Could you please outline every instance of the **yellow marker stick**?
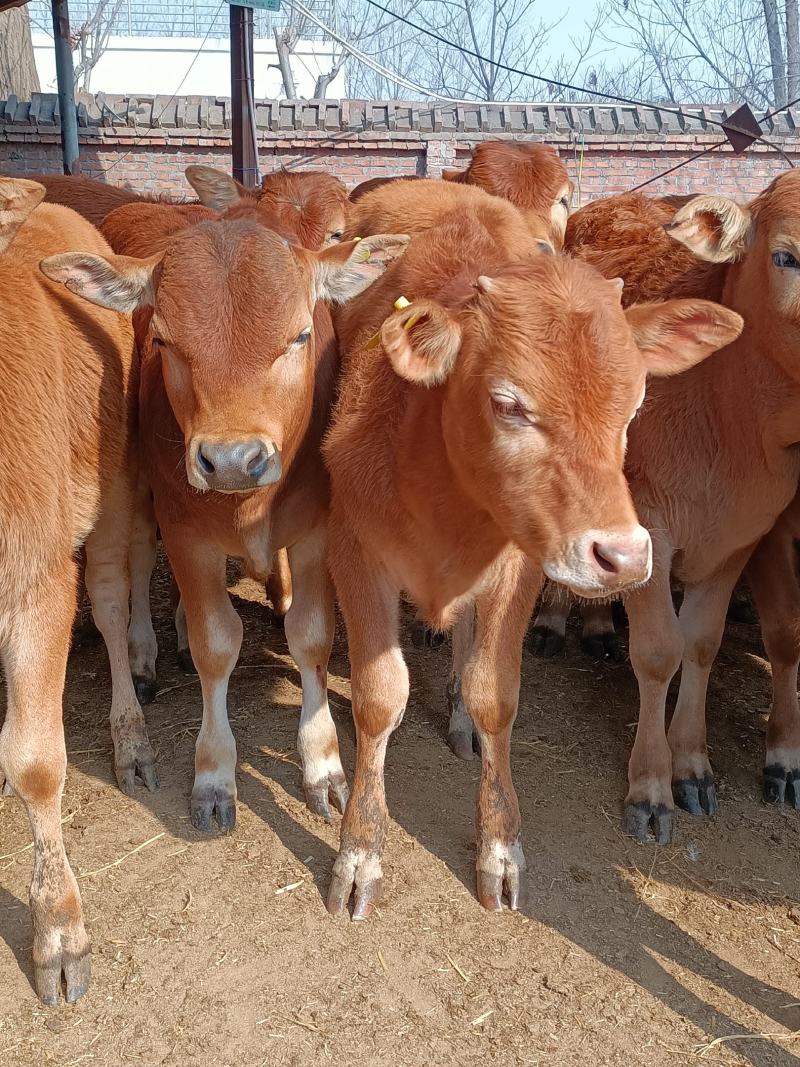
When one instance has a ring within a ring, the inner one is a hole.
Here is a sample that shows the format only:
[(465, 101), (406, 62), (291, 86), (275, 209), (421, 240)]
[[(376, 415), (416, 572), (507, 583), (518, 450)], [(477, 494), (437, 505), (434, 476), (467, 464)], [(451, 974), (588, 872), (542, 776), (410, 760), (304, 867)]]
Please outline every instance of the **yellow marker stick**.
[[(400, 311), (410, 306), (411, 302), (402, 295), (395, 300), (394, 305), (395, 310)], [(367, 349), (374, 349), (380, 342), (380, 335), (378, 332), (363, 346)], [(421, 318), (421, 313), (417, 313), (409, 317), (403, 328), (408, 329), (414, 325)]]

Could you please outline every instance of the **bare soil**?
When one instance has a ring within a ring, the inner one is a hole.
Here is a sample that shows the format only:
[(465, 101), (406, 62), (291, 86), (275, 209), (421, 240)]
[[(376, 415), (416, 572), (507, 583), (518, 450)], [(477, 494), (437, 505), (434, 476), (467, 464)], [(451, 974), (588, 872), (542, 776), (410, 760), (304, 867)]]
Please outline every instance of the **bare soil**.
[[(619, 815), (636, 712), (636, 686), (629, 667), (591, 663), (581, 656), (571, 632), (568, 657), (542, 663), (526, 654), (513, 755), (528, 861), (528, 903), (524, 914), (488, 917), (473, 898), (474, 810), (480, 766), (452, 758), (444, 740), (449, 649), (407, 651), (413, 682), (408, 712), (388, 751), (387, 788), (393, 822), (385, 855), (385, 895), (379, 911), (366, 925), (332, 920), (322, 906), (339, 832), (305, 810), (294, 745), (300, 685), (281, 632), (268, 626), (259, 588), (246, 581), (232, 586), (247, 629), (241, 663), (232, 680), (230, 707), (240, 758), (238, 824), (230, 836), (201, 836), (187, 820), (195, 740), (201, 712), (198, 681), (178, 672), (163, 575), (157, 600), (161, 694), (146, 712), (163, 782), (158, 793), (124, 797), (113, 784), (107, 714), (110, 698), (106, 653), (99, 641), (79, 643), (71, 659), (65, 704), (69, 772), (63, 806), (66, 846), (79, 880), (94, 949), (92, 990), (77, 1006), (45, 1011), (32, 993), (27, 892), (31, 866), (28, 821), (15, 798), (0, 799), (0, 1064), (256, 1067), (320, 1065), (559, 1065), (800, 1064), (800, 914), (800, 813), (762, 805), (759, 779), (770, 681), (756, 626), (730, 625), (710, 689), (710, 734), (722, 813), (712, 821), (679, 814), (673, 846), (638, 845), (620, 833)], [(341, 637), (332, 662), (331, 691), (346, 769), (353, 767), (347, 654)]]

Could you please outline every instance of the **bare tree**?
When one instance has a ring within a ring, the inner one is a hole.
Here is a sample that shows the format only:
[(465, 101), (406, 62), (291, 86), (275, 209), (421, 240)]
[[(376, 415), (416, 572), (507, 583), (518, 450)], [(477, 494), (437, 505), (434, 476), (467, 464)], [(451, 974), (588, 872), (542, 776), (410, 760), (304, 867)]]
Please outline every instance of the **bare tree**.
[(73, 50), (78, 52), (78, 58), (74, 65), (74, 79), (75, 87), (88, 92), (90, 88), (91, 76), (93, 70), (106, 50), (124, 0), (99, 0), (89, 16), (79, 27), (71, 29), (71, 41)]
[(9, 95), (14, 95), (23, 100), (29, 100), (32, 93), (40, 91), (40, 85), (35, 63), (31, 35), (29, 16), (26, 7), (19, 7), (0, 12), (0, 98), (6, 99)]
[(783, 106), (787, 103), (786, 90), (786, 68), (784, 60), (783, 45), (781, 37), (779, 16), (777, 0), (762, 0), (772, 73), (774, 101), (777, 106)]
[(787, 53), (787, 98), (793, 100), (800, 96), (800, 22), (798, 12), (798, 0), (786, 0), (786, 31)]

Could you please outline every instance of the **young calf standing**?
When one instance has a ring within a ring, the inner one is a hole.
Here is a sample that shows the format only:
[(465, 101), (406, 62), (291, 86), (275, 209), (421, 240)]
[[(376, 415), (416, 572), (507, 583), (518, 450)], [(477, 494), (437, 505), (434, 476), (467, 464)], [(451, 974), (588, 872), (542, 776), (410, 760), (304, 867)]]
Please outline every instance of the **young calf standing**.
[[(241, 646), (242, 624), (226, 593), (226, 557), (241, 557), (252, 574), (266, 575), (276, 549), (287, 547), (294, 593), (286, 621), (287, 642), (301, 674), (303, 697), (298, 739), (306, 798), (313, 811), (329, 817), (329, 797), (343, 808), (347, 789), (327, 697), (327, 667), (334, 631), (333, 594), (325, 563), (328, 485), (319, 450), (333, 393), (339, 355), (325, 301), (343, 302), (369, 285), (407, 244), (405, 237), (379, 237), (313, 252), (291, 244), (267, 226), (261, 210), (204, 222), (159, 241), (157, 212), (142, 204), (150, 224), (150, 245), (161, 248), (148, 258), (63, 256), (62, 277), (90, 300), (135, 313), (143, 358), (141, 401), (142, 446), (145, 473), (153, 491), (156, 518), (184, 603), (190, 648), (203, 690), (203, 720), (196, 747), (195, 778), (190, 807), (193, 825), (209, 831), (214, 820), (225, 830), (234, 826), (236, 745), (227, 717), (227, 688)], [(127, 209), (132, 244), (142, 239), (135, 209)]]
[[(353, 793), (346, 808), (327, 906), (333, 914), (344, 913), (355, 890), (354, 919), (366, 919), (381, 895), (381, 858), (388, 817), (383, 778), (387, 741), (403, 716), (410, 687), (399, 644), (399, 596), (408, 591), (424, 619), (446, 629), (475, 600), (475, 637), (463, 674), (463, 697), (480, 734), (483, 764), (478, 810), (477, 895), (488, 910), (519, 906), (524, 858), (519, 839), (520, 815), (509, 763), (511, 729), (516, 713), (523, 636), (543, 572), (588, 596), (604, 595), (650, 577), (650, 538), (637, 520), (622, 471), (626, 431), (643, 395), (646, 372), (672, 373), (732, 339), (742, 327), (740, 317), (705, 301), (680, 301), (623, 312), (619, 287), (583, 265), (545, 254), (531, 237), (494, 234), (495, 200), (490, 210), (484, 214), (471, 201), (413, 239), (406, 253), (368, 293), (341, 311), (339, 326), (345, 349), (339, 401), (324, 450), (331, 477), (330, 563), (349, 638), (357, 753)], [(385, 196), (383, 221), (387, 221), (392, 187), (365, 197)], [(402, 294), (413, 302), (391, 314), (393, 299)], [(377, 332), (379, 347), (367, 342)]]
[(0, 648), (7, 685), (7, 714), (0, 738), (0, 778), (20, 798), (30, 818), (34, 841), (34, 867), (30, 893), (35, 985), (42, 1001), (56, 1005), (65, 978), (67, 1001), (74, 1002), (88, 989), (91, 951), (83, 922), (79, 891), (64, 850), (60, 818), (66, 763), (62, 716), (62, 695), (76, 601), (76, 548), (86, 544), (86, 581), (95, 621), (108, 647), (112, 676), (111, 722), (117, 775), (121, 788), (131, 792), (137, 772), (152, 789), (157, 783), (152, 754), (128, 668), (126, 632), (128, 609), (127, 553), (132, 491), (131, 436), (137, 391), (135, 348), (130, 320), (114, 312), (90, 308), (79, 298), (54, 286), (38, 268), (50, 273), (53, 260), (78, 247), (103, 255), (109, 248), (91, 225), (63, 206), (39, 205), (45, 191), (37, 183), (0, 178), (0, 421), (3, 425), (0, 500)]

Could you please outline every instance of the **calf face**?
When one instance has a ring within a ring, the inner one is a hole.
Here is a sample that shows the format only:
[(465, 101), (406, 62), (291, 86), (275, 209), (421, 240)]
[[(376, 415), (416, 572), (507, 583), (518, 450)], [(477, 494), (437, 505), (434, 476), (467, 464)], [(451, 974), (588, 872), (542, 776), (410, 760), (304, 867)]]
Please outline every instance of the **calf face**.
[(293, 246), (259, 223), (241, 220), (205, 222), (184, 231), (172, 239), (163, 255), (141, 260), (118, 256), (106, 258), (75, 253), (49, 259), (41, 264), (45, 273), (91, 301), (127, 313), (146, 306), (152, 309), (149, 339), (161, 355), (165, 388), (185, 442), (187, 479), (195, 489), (234, 493), (245, 492), (276, 483), (299, 445), (311, 411), (315, 364), (313, 313), (318, 300), (345, 301), (368, 286), (405, 247), (406, 237), (375, 237), (314, 252)]
[(669, 374), (681, 371), (737, 337), (742, 325), (739, 315), (701, 299), (646, 305), (624, 311), (620, 305), (621, 284), (605, 280), (589, 267), (560, 257), (542, 256), (527, 264), (501, 270), (493, 277), (480, 277), (469, 296), (442, 302), (422, 299), (390, 317), (383, 325), (380, 338), (396, 373), (413, 382), (443, 389), (442, 421), (447, 453), (463, 491), (490, 514), (504, 533), (534, 559), (542, 560), (546, 575), (586, 597), (606, 595), (650, 577), (651, 557), (650, 537), (637, 520), (623, 471), (627, 427), (643, 399), (646, 373)]

